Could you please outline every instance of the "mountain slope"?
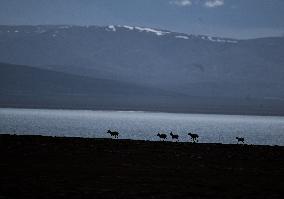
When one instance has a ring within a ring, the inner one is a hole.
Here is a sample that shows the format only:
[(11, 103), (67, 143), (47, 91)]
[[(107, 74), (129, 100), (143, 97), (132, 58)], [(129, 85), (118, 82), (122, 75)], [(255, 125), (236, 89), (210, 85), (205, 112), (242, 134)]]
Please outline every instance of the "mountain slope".
[(73, 75), (31, 67), (20, 65), (15, 65), (0, 63), (0, 104), (26, 106), (67, 107), (72, 108), (79, 107), (83, 108), (98, 107), (101, 109), (124, 109), (139, 108), (143, 109), (146, 105), (150, 107), (163, 105), (163, 101), (170, 101), (178, 97), (184, 97), (175, 93), (166, 92), (159, 89), (155, 89), (143, 86), (136, 85), (114, 80), (97, 79)]
[[(177, 90), (191, 96), (213, 96), (234, 97), (239, 96), (243, 98), (251, 95), (258, 98), (271, 97), (284, 97), (284, 92), (276, 90), (284, 86), (282, 79), (284, 75), (284, 38), (271, 38), (248, 40), (237, 40), (189, 35), (140, 27), (118, 26), (101, 27), (95, 26), (86, 27), (74, 26), (0, 26), (0, 61), (7, 63), (22, 64), (47, 68), (54, 70), (94, 77), (128, 81), (132, 83), (140, 83), (165, 89)], [(196, 85), (208, 85), (202, 91), (191, 88)], [(275, 91), (272, 89), (276, 86)]]
[[(171, 103), (173, 108), (182, 103), (182, 107), (188, 106), (209, 109), (213, 106), (221, 107), (225, 106), (231, 110), (239, 110), (238, 106), (255, 107), (266, 107), (265, 112), (272, 111), (281, 112), (284, 102), (284, 38), (268, 38), (245, 40), (238, 40), (186, 34), (140, 27), (120, 26), (110, 26), (106, 27), (92, 26), (87, 27), (75, 26), (0, 26), (0, 62), (11, 63), (25, 65), (93, 78), (127, 82), (131, 85), (140, 85), (144, 87), (166, 91), (170, 93), (181, 93)], [(186, 112), (193, 109), (179, 108)]]
[(26, 66), (0, 63), (0, 107), (20, 107), (43, 108), (63, 108), (113, 110), (135, 110), (154, 111), (177, 112), (219, 113), (238, 114), (275, 114), (280, 115), (284, 114), (283, 104), (279, 103), (274, 99), (260, 100), (251, 100), (249, 99), (243, 100), (231, 98), (196, 97), (188, 96), (174, 92), (170, 92), (157, 89), (113, 80), (99, 79), (73, 75)]

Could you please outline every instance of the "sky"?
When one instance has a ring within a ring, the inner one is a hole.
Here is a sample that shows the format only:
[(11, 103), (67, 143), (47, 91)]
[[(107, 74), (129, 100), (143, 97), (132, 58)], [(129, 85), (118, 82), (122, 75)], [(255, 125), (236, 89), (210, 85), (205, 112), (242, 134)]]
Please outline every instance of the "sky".
[(0, 0), (0, 25), (32, 25), (55, 24), (84, 25), (127, 25), (157, 28), (173, 31), (194, 34), (199, 34), (243, 39), (284, 35), (284, 0)]

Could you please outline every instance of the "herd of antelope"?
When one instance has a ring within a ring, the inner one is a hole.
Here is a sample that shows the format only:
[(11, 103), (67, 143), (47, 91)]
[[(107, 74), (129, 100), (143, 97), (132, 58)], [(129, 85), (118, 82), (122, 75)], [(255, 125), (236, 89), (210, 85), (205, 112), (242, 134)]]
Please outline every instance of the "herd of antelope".
[[(198, 142), (199, 135), (194, 133), (188, 133), (188, 134), (190, 137), (192, 142), (194, 143)], [(110, 137), (118, 138), (119, 134), (117, 131), (113, 131), (109, 130), (106, 132), (112, 136)], [(170, 135), (173, 141), (179, 141), (179, 135), (177, 134), (173, 134), (172, 130), (170, 133)], [(163, 133), (158, 133), (157, 136), (161, 139), (159, 140), (165, 141), (167, 138), (167, 134)], [(237, 143), (241, 143), (240, 142), (244, 144), (245, 139), (242, 137), (236, 137)]]

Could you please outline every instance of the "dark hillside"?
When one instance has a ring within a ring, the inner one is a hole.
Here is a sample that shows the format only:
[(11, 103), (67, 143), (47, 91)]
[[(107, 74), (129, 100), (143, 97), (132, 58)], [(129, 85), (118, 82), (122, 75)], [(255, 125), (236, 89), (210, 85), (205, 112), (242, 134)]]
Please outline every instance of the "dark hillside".
[(207, 144), (174, 143), (166, 142), (152, 142), (125, 140), (66, 138), (59, 138), (36, 136), (18, 136), (0, 135), (0, 198), (7, 198), (95, 198), (120, 198), (124, 199), (131, 198), (219, 198), (283, 198), (284, 176), (284, 151), (283, 147), (237, 145)]

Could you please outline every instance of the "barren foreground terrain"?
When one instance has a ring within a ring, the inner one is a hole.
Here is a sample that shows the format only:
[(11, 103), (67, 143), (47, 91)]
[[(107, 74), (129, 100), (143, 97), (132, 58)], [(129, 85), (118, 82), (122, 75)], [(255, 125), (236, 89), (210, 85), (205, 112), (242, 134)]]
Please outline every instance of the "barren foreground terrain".
[(284, 147), (275, 146), (230, 145), (216, 144), (202, 144), (140, 141), (128, 140), (68, 138), (33, 136), (0, 135), (0, 198), (116, 198), (212, 198), (284, 198)]

